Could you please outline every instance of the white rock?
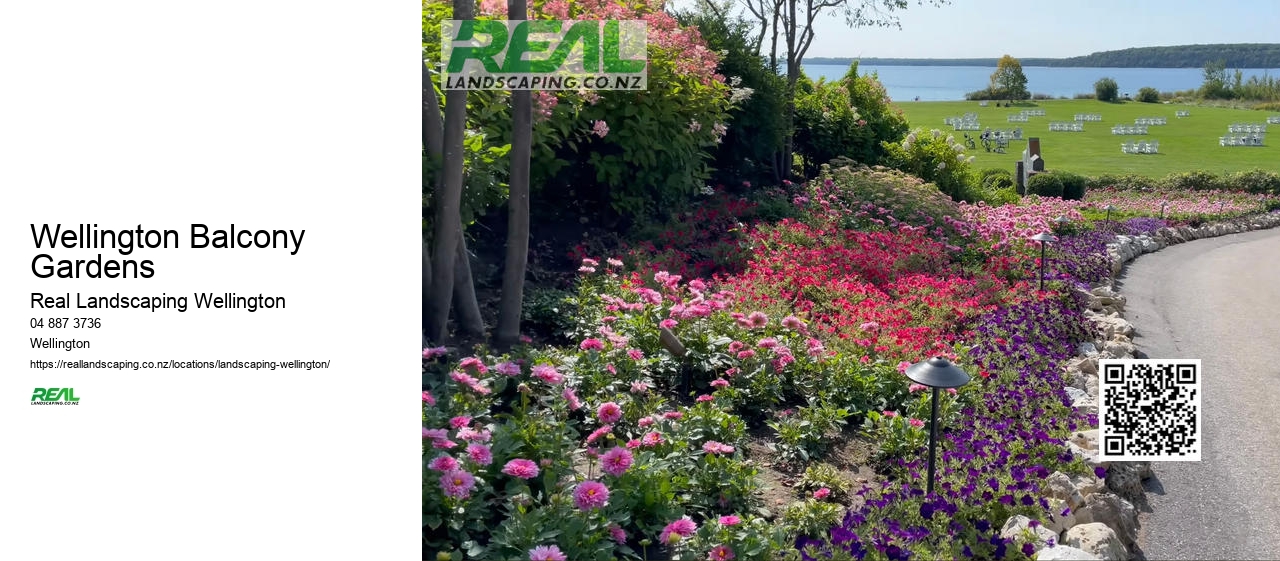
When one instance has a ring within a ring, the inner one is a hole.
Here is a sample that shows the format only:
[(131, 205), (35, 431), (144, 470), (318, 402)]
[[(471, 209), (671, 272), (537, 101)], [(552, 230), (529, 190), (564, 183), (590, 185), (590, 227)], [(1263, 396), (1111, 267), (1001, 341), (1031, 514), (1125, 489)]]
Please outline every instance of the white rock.
[(1074, 547), (1063, 545), (1056, 545), (1053, 547), (1044, 549), (1039, 551), (1034, 558), (1038, 561), (1100, 561), (1101, 558), (1080, 549)]
[(1075, 486), (1068, 476), (1060, 472), (1054, 472), (1045, 480), (1043, 490), (1046, 496), (1064, 501), (1069, 508), (1073, 511), (1082, 507), (1085, 503), (1084, 497)]
[(1087, 450), (1097, 450), (1099, 441), (1099, 429), (1089, 429), (1091, 430), (1079, 431), (1072, 434), (1071, 441)]
[[(1046, 499), (1049, 504), (1049, 518), (1044, 525), (1056, 534), (1060, 535), (1071, 527), (1077, 525), (1077, 520), (1073, 509), (1070, 508), (1068, 502), (1058, 498), (1051, 497)], [(1068, 513), (1065, 515), (1062, 514), (1064, 510)]]
[[(1001, 531), (1001, 537), (1011, 539), (1020, 544), (1029, 541), (1038, 545), (1047, 544), (1049, 540), (1057, 541), (1058, 535), (1041, 524), (1031, 527), (1031, 521), (1028, 517), (1021, 515), (1016, 515), (1007, 520)], [(1025, 537), (1028, 531), (1034, 536), (1034, 540), (1029, 540)]]
[(1080, 344), (1078, 350), (1078, 355), (1083, 356), (1087, 356), (1094, 353), (1098, 352), (1098, 350), (1094, 344), (1090, 342), (1084, 342)]
[(1065, 545), (1077, 548), (1106, 561), (1128, 561), (1129, 557), (1128, 551), (1113, 530), (1105, 524), (1095, 522), (1074, 526), (1067, 531), (1062, 542)]

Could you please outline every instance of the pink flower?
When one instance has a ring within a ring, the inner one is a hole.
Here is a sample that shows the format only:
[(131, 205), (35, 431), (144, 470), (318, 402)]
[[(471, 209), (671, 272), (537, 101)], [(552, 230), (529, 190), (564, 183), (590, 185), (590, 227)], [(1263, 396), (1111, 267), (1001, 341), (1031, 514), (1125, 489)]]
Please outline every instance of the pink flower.
[(801, 319), (795, 316), (788, 316), (782, 320), (782, 325), (787, 328), (793, 330), (801, 331), (805, 329), (805, 325)]
[(491, 464), (493, 460), (490, 448), (486, 444), (469, 444), (466, 450), (470, 458), (477, 464), (486, 466)]
[(879, 328), (879, 324), (875, 322), (864, 322), (859, 326), (861, 330), (866, 331), (871, 331), (875, 330)]
[(737, 353), (745, 348), (745, 344), (738, 341), (734, 341), (729, 344), (728, 348), (729, 352), (733, 353)]
[(741, 519), (735, 515), (728, 515), (726, 516), (721, 516), (719, 519), (719, 524), (723, 526), (734, 526), (741, 523)]
[(827, 498), (830, 494), (830, 488), (823, 487), (814, 492), (814, 498), (820, 500)]
[(910, 362), (903, 361), (898, 364), (897, 369), (900, 373), (904, 373), (911, 364)]
[(614, 258), (607, 258), (606, 261), (607, 265), (611, 267), (621, 267), (625, 264), (621, 260)]
[(670, 420), (677, 420), (682, 419), (683, 413), (678, 411), (668, 411), (663, 414), (663, 418)]
[(704, 394), (700, 395), (696, 398), (696, 402), (707, 402), (712, 401), (716, 398), (710, 395)]
[(882, 412), (882, 415), (887, 418), (890, 418), (897, 417), (897, 413), (893, 411), (889, 411), (887, 410)]
[(532, 338), (526, 335), (520, 335), (519, 338), (519, 342), (527, 344), (532, 342)]
[(743, 360), (750, 358), (755, 356), (755, 350), (745, 350), (739, 351), (736, 355), (738, 359)]
[(666, 544), (674, 542), (671, 538), (673, 535), (682, 538), (692, 535), (697, 529), (696, 524), (687, 516), (669, 523), (663, 530), (660, 535), (660, 542)]
[(586, 351), (594, 350), (595, 351), (604, 351), (604, 346), (601, 340), (593, 338), (588, 338), (580, 343), (580, 349)]
[(926, 424), (921, 420), (913, 418), (908, 421), (911, 426), (917, 428), (921, 428)]
[(423, 358), (428, 360), (436, 358), (442, 356), (446, 355), (448, 351), (445, 347), (436, 347), (432, 348), (423, 348)]
[(459, 465), (457, 461), (452, 457), (448, 455), (440, 455), (429, 462), (428, 468), (434, 471), (446, 472), (458, 469)]
[(596, 272), (596, 269), (592, 267), (582, 266), (577, 270), (581, 273), (588, 274)]
[(654, 419), (650, 417), (645, 417), (638, 420), (638, 425), (642, 428), (647, 428), (655, 423)]
[(668, 318), (663, 320), (659, 323), (660, 326), (667, 329), (672, 329), (677, 325), (677, 321), (673, 319)]
[(647, 384), (640, 381), (631, 383), (631, 392), (637, 394), (643, 394), (647, 392), (648, 388)]
[(594, 121), (592, 128), (593, 133), (602, 138), (606, 136), (609, 132), (609, 128), (606, 122), (602, 120)]
[(602, 469), (608, 474), (616, 477), (620, 476), (632, 465), (634, 458), (631, 452), (624, 448), (620, 447), (614, 447), (603, 455), (601, 459), (602, 463)]
[(468, 426), (472, 420), (471, 417), (465, 416), (458, 416), (453, 418), (449, 422), (450, 426), (456, 429), (461, 429)]
[(455, 442), (445, 439), (438, 439), (433, 441), (433, 447), (437, 449), (451, 449), (457, 446)]
[(643, 359), (644, 355), (642, 351), (638, 349), (631, 349), (626, 352), (629, 358), (635, 361), (639, 361)]
[(774, 338), (771, 337), (760, 340), (757, 344), (758, 347), (770, 349), (774, 348), (778, 346), (778, 341)]
[(609, 533), (614, 541), (619, 544), (625, 544), (627, 537), (627, 533), (618, 525), (614, 524), (609, 527)]
[(722, 544), (716, 546), (710, 551), (708, 559), (715, 561), (728, 561), (734, 559), (735, 555), (731, 549), (727, 546)]
[(473, 357), (469, 357), (462, 360), (459, 365), (459, 368), (472, 371), (478, 375), (482, 375), (488, 372), (488, 369), (479, 358)]
[(445, 495), (454, 498), (467, 498), (475, 485), (475, 481), (474, 476), (465, 471), (456, 469), (444, 473), (439, 479), (440, 485)]
[(535, 547), (529, 551), (529, 561), (567, 561), (566, 555), (555, 545), (549, 546), (539, 546)]
[(952, 395), (956, 395), (958, 391), (954, 388), (949, 388), (946, 390), (948, 394)]
[(641, 446), (641, 441), (638, 439), (632, 439), (625, 444), (626, 448), (631, 449), (635, 449)]
[(728, 377), (732, 377), (740, 372), (740, 369), (736, 367), (732, 367), (734, 368), (729, 368), (725, 373), (724, 375)]
[(431, 406), (435, 406), (436, 402), (435, 398), (427, 391), (422, 391), (422, 401), (426, 403)]
[(517, 376), (521, 374), (521, 370), (518, 364), (509, 361), (498, 364), (494, 368), (494, 370), (504, 375), (511, 377)]
[(602, 507), (607, 503), (609, 496), (609, 492), (606, 486), (599, 482), (587, 480), (581, 483), (574, 490), (573, 495), (576, 506), (581, 510), (586, 511)]
[(766, 326), (768, 322), (768, 316), (762, 312), (757, 311), (750, 313), (747, 317), (750, 326), (756, 328), (762, 328)]
[(613, 425), (606, 425), (597, 429), (590, 434), (586, 440), (587, 444), (591, 444), (608, 434), (612, 432)]
[(473, 441), (482, 442), (486, 442), (490, 440), (492, 434), (487, 430), (481, 430), (479, 431), (469, 427), (467, 427), (459, 430), (457, 436), (461, 439), (469, 442)]
[(620, 406), (613, 402), (607, 402), (598, 407), (597, 416), (602, 423), (611, 424), (618, 422), (622, 417), (622, 411)]
[(501, 471), (510, 476), (526, 480), (535, 477), (539, 474), (539, 468), (533, 461), (525, 459), (513, 459), (508, 462)]
[(908, 389), (909, 393), (914, 393), (920, 390), (926, 389), (926, 386), (916, 383), (910, 385)]
[(558, 385), (564, 382), (564, 376), (557, 371), (552, 365), (540, 365), (534, 366), (532, 370), (532, 375), (548, 384), (554, 385)]
[(730, 385), (728, 381), (721, 378), (718, 379), (714, 380), (709, 384), (713, 387), (718, 388), (722, 388), (727, 387)]
[(732, 446), (727, 445), (714, 441), (709, 441), (703, 444), (703, 450), (708, 454), (732, 454), (736, 449)]
[(566, 386), (562, 392), (562, 396), (566, 401), (570, 410), (575, 411), (583, 405), (571, 387)]
[(440, 440), (447, 439), (448, 435), (448, 429), (428, 429), (423, 426), (422, 433), (424, 439), (429, 438), (435, 440)]
[(641, 445), (647, 447), (654, 447), (664, 443), (661, 434), (657, 432), (649, 432), (644, 435), (641, 440)]
[(584, 266), (595, 267), (599, 266), (599, 261), (595, 259), (589, 258), (583, 258), (581, 264)]
[(617, 375), (617, 370), (615, 366), (611, 363), (607, 363), (605, 367), (606, 371), (607, 371), (612, 375)]

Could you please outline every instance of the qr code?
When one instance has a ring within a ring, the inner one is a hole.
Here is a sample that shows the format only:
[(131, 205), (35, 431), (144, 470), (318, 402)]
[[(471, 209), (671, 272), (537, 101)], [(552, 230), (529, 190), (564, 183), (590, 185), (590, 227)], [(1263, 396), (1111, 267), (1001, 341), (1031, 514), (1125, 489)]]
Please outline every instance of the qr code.
[(1156, 359), (1099, 360), (1099, 461), (1201, 461), (1201, 361), (1197, 359), (1178, 360)]

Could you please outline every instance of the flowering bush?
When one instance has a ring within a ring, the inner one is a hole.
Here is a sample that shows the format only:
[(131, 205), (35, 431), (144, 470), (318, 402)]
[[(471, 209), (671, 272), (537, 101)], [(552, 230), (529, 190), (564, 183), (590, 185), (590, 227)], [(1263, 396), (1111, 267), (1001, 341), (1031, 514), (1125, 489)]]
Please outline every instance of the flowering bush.
[(836, 158), (848, 158), (861, 163), (870, 165), (882, 163), (886, 153), (882, 142), (897, 143), (906, 133), (908, 126), (901, 112), (891, 107), (885, 89), (874, 75), (858, 75), (856, 62), (840, 80), (828, 83), (821, 79), (814, 82), (804, 75), (797, 86), (795, 150), (803, 157), (806, 177), (814, 175), (820, 166)]
[(952, 136), (948, 135), (944, 137), (942, 132), (936, 129), (928, 131), (917, 129), (907, 135), (902, 142), (884, 142), (883, 146), (886, 151), (887, 165), (919, 177), (937, 185), (938, 189), (955, 200), (973, 200), (975, 197), (970, 186), (969, 164), (973, 161), (973, 156), (964, 156), (965, 147)]

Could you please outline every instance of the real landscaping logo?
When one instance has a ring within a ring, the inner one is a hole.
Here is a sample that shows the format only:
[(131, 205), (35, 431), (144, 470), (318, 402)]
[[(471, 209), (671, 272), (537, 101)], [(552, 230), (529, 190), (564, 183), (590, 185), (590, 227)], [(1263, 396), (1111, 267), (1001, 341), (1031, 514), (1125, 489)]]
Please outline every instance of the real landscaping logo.
[(647, 90), (647, 23), (643, 20), (447, 20), (442, 23), (443, 90)]
[(31, 401), (31, 405), (79, 405), (80, 398), (75, 396), (73, 388), (34, 388), (33, 395)]

